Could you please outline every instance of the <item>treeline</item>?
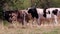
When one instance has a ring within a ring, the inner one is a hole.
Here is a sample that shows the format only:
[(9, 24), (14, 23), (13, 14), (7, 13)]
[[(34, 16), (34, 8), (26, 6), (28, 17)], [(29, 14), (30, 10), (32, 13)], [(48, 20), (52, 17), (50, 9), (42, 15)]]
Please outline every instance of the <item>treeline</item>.
[(35, 6), (36, 7), (43, 8), (48, 7), (46, 8), (53, 7), (60, 7), (60, 0), (0, 0), (0, 17), (1, 19), (3, 14), (2, 11), (7, 10), (14, 10), (19, 9), (17, 10), (23, 9), (27, 9), (29, 7)]

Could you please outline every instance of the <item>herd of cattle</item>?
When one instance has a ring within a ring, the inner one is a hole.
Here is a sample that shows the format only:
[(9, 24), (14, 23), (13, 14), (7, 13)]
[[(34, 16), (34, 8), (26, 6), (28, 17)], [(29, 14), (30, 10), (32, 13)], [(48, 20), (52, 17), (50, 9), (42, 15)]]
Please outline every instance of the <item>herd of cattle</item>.
[(44, 9), (38, 8), (29, 8), (26, 10), (17, 10), (5, 11), (4, 10), (3, 15), (5, 19), (6, 21), (7, 19), (7, 21), (12, 23), (13, 21), (17, 21), (23, 24), (21, 25), (24, 25), (24, 23), (29, 23), (29, 19), (30, 20), (34, 21), (32, 22), (33, 24), (35, 19), (37, 21), (35, 22), (39, 25), (46, 23), (45, 22), (49, 23), (53, 23), (54, 21), (54, 24), (58, 24), (58, 22), (60, 15), (60, 8), (48, 8)]

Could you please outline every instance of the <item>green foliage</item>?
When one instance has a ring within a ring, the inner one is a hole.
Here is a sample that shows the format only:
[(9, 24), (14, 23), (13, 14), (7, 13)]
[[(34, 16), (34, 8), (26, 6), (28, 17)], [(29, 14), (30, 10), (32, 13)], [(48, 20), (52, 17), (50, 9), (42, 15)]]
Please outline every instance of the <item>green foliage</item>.
[(52, 5), (50, 6), (55, 7), (60, 7), (60, 0), (52, 0), (52, 4), (51, 2)]
[(38, 7), (42, 8), (47, 7), (60, 7), (60, 0), (3, 0), (4, 2), (8, 4), (9, 8), (10, 9), (14, 9), (12, 10), (19, 9), (25, 9), (31, 6), (37, 5), (35, 6)]
[(4, 26), (8, 26), (10, 24), (5, 20), (4, 19), (3, 24)]
[(1, 6), (0, 8), (0, 19), (4, 18), (3, 17), (3, 13), (2, 12), (3, 10)]
[[(12, 10), (19, 9), (24, 9), (30, 7), (30, 0), (8, 0), (4, 1), (6, 2), (9, 8), (10, 9), (14, 9)], [(7, 7), (7, 9), (8, 9), (8, 8)]]
[(60, 0), (1, 0), (0, 2), (4, 1), (3, 4), (4, 2), (7, 3), (10, 9), (24, 9), (30, 7), (32, 4), (34, 7), (35, 3), (37, 6), (36, 7), (44, 8), (45, 7), (60, 7)]
[(2, 14), (3, 8), (8, 9), (6, 10), (10, 10), (13, 9), (11, 10), (20, 9), (27, 9), (28, 7), (35, 6), (40, 8), (51, 7), (60, 7), (60, 0), (0, 0), (0, 18), (2, 18)]
[(60, 0), (35, 0), (34, 2), (36, 5), (36, 7), (44, 8), (46, 7), (50, 8), (48, 7), (60, 7)]

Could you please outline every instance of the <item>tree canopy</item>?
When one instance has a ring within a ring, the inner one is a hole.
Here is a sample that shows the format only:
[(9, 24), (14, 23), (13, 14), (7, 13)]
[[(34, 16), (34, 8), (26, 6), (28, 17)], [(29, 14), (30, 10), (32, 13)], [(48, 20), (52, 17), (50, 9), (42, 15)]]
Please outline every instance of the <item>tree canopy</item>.
[(20, 9), (18, 10), (23, 9), (27, 9), (29, 7), (33, 6), (41, 8), (49, 7), (47, 8), (52, 7), (60, 7), (60, 0), (0, 0), (0, 16), (2, 16), (2, 11), (7, 10), (13, 10)]
[(11, 9), (15, 9), (13, 10), (18, 9), (25, 9), (29, 7), (34, 6), (41, 8), (48, 7), (60, 7), (60, 0), (0, 0), (0, 5), (4, 7), (2, 8)]

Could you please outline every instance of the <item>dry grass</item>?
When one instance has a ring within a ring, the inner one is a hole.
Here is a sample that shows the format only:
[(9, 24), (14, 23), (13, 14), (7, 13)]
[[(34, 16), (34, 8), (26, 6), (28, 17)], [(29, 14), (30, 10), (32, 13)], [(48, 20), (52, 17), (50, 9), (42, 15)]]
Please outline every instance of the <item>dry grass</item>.
[(17, 27), (15, 27), (11, 24), (7, 26), (0, 25), (0, 34), (60, 34), (60, 25), (53, 25), (49, 24), (51, 25), (44, 24), (46, 25), (42, 25), (38, 27), (36, 26), (32, 26), (32, 27), (29, 25), (23, 28), (21, 24), (16, 25), (15, 23), (15, 26)]
[(60, 34), (60, 24), (55, 24), (57, 25), (51, 24), (48, 25), (48, 24), (41, 25), (39, 26), (35, 24), (32, 25), (31, 23), (26, 26), (27, 25), (22, 26), (21, 24), (17, 23), (9, 24), (6, 26), (4, 26), (1, 22), (0, 27), (0, 34)]

